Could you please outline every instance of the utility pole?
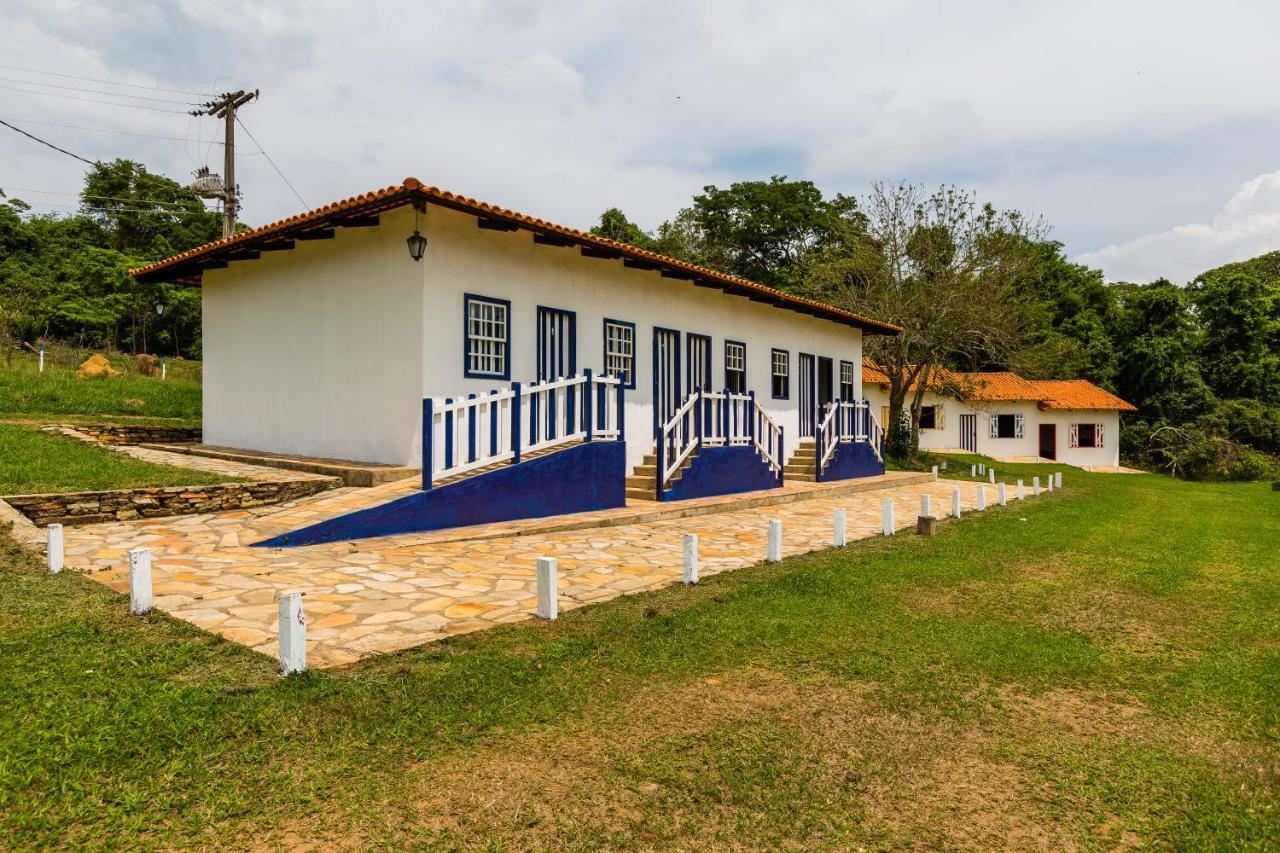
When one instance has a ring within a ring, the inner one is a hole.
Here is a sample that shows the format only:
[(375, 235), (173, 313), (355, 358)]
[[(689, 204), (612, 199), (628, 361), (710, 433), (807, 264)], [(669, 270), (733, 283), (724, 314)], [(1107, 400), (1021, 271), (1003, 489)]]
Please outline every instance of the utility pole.
[(192, 116), (208, 115), (224, 119), (225, 125), (224, 169), (224, 186), (222, 195), (224, 206), (223, 238), (234, 234), (238, 211), (238, 188), (235, 181), (234, 138), (234, 128), (237, 109), (258, 97), (259, 90), (248, 92), (241, 90), (224, 93), (215, 100), (203, 104), (201, 109), (192, 111)]

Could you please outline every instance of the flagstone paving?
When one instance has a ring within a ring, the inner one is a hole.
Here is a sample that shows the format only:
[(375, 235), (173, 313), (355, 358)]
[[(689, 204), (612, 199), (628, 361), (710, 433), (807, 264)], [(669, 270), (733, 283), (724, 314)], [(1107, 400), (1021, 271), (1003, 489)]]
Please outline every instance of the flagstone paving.
[[(813, 491), (820, 496), (784, 504), (628, 523), (624, 515), (604, 519), (615, 526), (556, 531), (553, 520), (538, 520), (544, 528), (494, 525), (468, 529), (473, 535), (460, 539), (460, 531), (406, 535), (293, 548), (250, 548), (250, 543), (355, 508), (381, 502), (413, 487), (402, 482), (371, 488), (335, 490), (291, 504), (209, 515), (130, 521), (66, 529), (66, 564), (118, 591), (127, 592), (127, 551), (142, 546), (152, 550), (155, 606), (194, 625), (273, 656), (277, 653), (277, 598), (282, 591), (303, 590), (310, 666), (337, 667), (369, 654), (393, 651), (498, 624), (533, 618), (535, 610), (535, 561), (540, 555), (559, 558), (559, 601), (563, 610), (681, 581), (683, 533), (698, 533), (700, 574), (708, 576), (760, 562), (765, 556), (767, 520), (777, 518), (783, 523), (783, 554), (789, 556), (831, 546), (833, 510), (847, 510), (849, 540), (879, 535), (882, 499), (893, 498), (898, 528), (913, 527), (923, 493), (930, 495), (935, 516), (947, 516), (953, 488), (960, 487), (965, 512), (976, 506), (978, 484), (888, 475), (883, 488), (849, 494)], [(615, 513), (650, 514), (656, 504), (638, 501)], [(988, 503), (995, 504), (996, 487), (985, 486)], [(29, 544), (37, 537), (30, 531), (20, 532)]]

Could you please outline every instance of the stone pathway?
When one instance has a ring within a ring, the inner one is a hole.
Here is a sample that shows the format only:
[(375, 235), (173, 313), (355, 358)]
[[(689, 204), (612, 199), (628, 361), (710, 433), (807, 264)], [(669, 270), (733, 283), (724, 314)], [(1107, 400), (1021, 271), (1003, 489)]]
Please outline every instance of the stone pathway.
[[(66, 530), (67, 564), (118, 591), (127, 592), (127, 550), (144, 546), (152, 549), (155, 605), (174, 616), (275, 657), (277, 650), (277, 599), (281, 591), (302, 590), (308, 621), (308, 663), (319, 668), (344, 665), (368, 654), (403, 649), (447, 636), (532, 618), (535, 606), (534, 566), (537, 556), (558, 557), (560, 606), (565, 609), (680, 582), (683, 533), (698, 533), (700, 573), (707, 576), (759, 563), (765, 556), (767, 520), (782, 520), (786, 557), (831, 546), (833, 510), (847, 509), (849, 540), (879, 535), (882, 499), (893, 498), (899, 527), (913, 527), (922, 494), (931, 494), (935, 516), (948, 514), (953, 488), (961, 487), (965, 511), (975, 506), (978, 484), (953, 481), (916, 482), (914, 477), (889, 475), (883, 489), (846, 494), (816, 491), (820, 496), (781, 505), (744, 508), (689, 517), (628, 522), (625, 514), (607, 520), (614, 526), (569, 530), (554, 530), (556, 520), (496, 525), (430, 534), (414, 534), (287, 549), (250, 548), (249, 544), (286, 530), (393, 497), (413, 487), (402, 482), (364, 489), (341, 488), (293, 504), (220, 514), (102, 524)], [(656, 505), (639, 501), (620, 512), (641, 518)], [(995, 504), (996, 488), (986, 485), (988, 503)]]

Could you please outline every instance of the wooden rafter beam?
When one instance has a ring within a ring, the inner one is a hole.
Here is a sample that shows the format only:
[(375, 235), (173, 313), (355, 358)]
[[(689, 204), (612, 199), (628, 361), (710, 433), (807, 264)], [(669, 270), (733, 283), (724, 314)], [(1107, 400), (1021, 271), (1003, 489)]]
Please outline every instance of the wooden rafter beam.
[(617, 259), (622, 257), (622, 253), (617, 250), (600, 247), (590, 246), (582, 246), (580, 249), (582, 256), (605, 259)]
[(303, 232), (294, 235), (295, 239), (304, 241), (328, 239), (332, 239), (335, 235), (335, 229), (331, 228), (322, 228)]
[(379, 225), (379, 215), (370, 215), (354, 216), (341, 219), (336, 222), (337, 225), (346, 228), (371, 227)]
[(288, 239), (264, 244), (259, 247), (259, 251), (267, 252), (287, 250), (291, 250), (295, 248), (295, 241), (291, 239)]
[(535, 232), (533, 236), (533, 241), (535, 244), (561, 247), (570, 247), (576, 244), (573, 240), (554, 234), (548, 234)]
[(626, 258), (623, 262), (624, 267), (641, 270), (658, 270), (662, 269), (661, 265), (653, 262), (637, 259)]
[(519, 226), (516, 224), (508, 221), (483, 217), (477, 217), (477, 224), (479, 228), (487, 230), (509, 232), (517, 230)]

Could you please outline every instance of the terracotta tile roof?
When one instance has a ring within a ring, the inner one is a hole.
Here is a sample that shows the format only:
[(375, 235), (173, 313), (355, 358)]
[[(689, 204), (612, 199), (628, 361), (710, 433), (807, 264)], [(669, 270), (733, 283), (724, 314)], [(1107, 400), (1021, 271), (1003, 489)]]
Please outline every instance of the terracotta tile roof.
[(1083, 409), (1129, 411), (1138, 411), (1135, 406), (1086, 380), (1076, 379), (1074, 380), (1034, 380), (1032, 383), (1040, 393), (1039, 406), (1044, 409)]
[(288, 240), (297, 235), (343, 225), (343, 221), (406, 206), (420, 200), (478, 216), (513, 229), (522, 228), (551, 241), (607, 252), (606, 257), (621, 258), (637, 267), (662, 271), (670, 276), (702, 283), (767, 304), (858, 327), (871, 334), (898, 334), (902, 328), (804, 297), (786, 293), (751, 281), (561, 225), (424, 184), (412, 176), (399, 184), (353, 197), (261, 227), (241, 232), (130, 271), (131, 276), (143, 280), (198, 284), (204, 268), (237, 260), (237, 253), (249, 259), (255, 249)]
[(1036, 400), (1040, 399), (1040, 392), (1032, 382), (1010, 372), (992, 372), (958, 373), (947, 371), (950, 388), (963, 399), (982, 401), (1005, 401)]
[(870, 382), (888, 385), (890, 381), (888, 376), (880, 366), (870, 359), (864, 357), (862, 365), (862, 375), (864, 383)]

